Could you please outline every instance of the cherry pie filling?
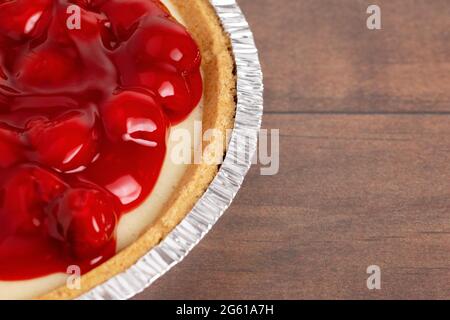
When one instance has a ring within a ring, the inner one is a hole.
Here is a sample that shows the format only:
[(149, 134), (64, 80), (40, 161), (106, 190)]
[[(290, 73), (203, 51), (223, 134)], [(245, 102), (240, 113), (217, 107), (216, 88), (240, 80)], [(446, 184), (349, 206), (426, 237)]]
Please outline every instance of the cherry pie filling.
[[(172, 125), (182, 122), (198, 104), (202, 94), (201, 59), (198, 47), (184, 27), (177, 22), (159, 0), (0, 0), (0, 280), (23, 280), (65, 271), (69, 265), (79, 265), (83, 274), (113, 256), (116, 251), (115, 233), (120, 217), (143, 202), (155, 185), (165, 157), (167, 136)], [(77, 9), (80, 13), (79, 26), (70, 25)]]

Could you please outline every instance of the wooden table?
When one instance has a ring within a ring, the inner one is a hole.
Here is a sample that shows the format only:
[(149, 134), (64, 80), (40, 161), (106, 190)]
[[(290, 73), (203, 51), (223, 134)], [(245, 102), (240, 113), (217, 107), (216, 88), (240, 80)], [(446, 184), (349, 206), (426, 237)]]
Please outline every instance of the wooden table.
[[(138, 299), (292, 299), (315, 298), (450, 298), (450, 1), (443, 0), (239, 0), (240, 4), (252, 27), (259, 47), (265, 76), (265, 127), (281, 129), (281, 167), (278, 176), (261, 176), (257, 166), (252, 169), (234, 203), (214, 229), (185, 260), (138, 297)], [(369, 31), (366, 27), (366, 8), (376, 2), (382, 9), (382, 31)], [(366, 286), (366, 267), (380, 265), (382, 289), (369, 291)]]

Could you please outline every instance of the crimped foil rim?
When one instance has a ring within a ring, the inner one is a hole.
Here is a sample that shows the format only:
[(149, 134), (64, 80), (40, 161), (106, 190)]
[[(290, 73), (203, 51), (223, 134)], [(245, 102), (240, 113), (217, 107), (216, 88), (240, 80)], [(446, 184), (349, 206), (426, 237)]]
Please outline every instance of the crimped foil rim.
[(238, 191), (251, 164), (252, 157), (256, 150), (258, 133), (261, 125), (263, 109), (263, 91), (262, 74), (258, 54), (250, 27), (235, 0), (210, 0), (218, 15), (225, 30), (230, 36), (237, 69), (237, 107), (234, 127), (226, 156), (216, 176), (206, 191), (191, 211), (174, 230), (167, 235), (160, 243), (141, 258), (130, 268), (84, 294), (78, 299), (89, 300), (94, 299), (99, 300), (110, 299), (119, 300), (128, 299), (141, 292), (183, 259), (199, 242), (208, 232), (229, 206)]

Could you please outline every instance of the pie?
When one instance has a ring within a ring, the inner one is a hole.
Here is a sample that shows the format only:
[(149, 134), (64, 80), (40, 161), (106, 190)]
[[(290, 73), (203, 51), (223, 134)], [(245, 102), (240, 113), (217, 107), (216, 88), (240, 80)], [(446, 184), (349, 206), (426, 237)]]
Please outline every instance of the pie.
[[(40, 298), (49, 299), (72, 299), (128, 268), (159, 242), (184, 218), (204, 192), (216, 174), (219, 166), (205, 161), (177, 163), (170, 156), (176, 144), (171, 138), (178, 128), (192, 134), (191, 149), (203, 151), (202, 160), (223, 155), (226, 148), (225, 134), (214, 136), (206, 143), (194, 132), (196, 124), (201, 124), (201, 130), (215, 129), (223, 133), (234, 125), (236, 82), (230, 41), (209, 1), (203, 0), (0, 0), (0, 299)], [(69, 288), (66, 284), (69, 269), (74, 266), (82, 273), (79, 288)]]

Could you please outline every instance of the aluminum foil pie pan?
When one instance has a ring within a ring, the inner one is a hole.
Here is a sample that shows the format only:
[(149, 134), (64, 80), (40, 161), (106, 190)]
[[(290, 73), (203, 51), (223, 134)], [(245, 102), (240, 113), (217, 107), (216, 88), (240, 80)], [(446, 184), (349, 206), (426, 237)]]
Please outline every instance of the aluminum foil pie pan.
[(206, 191), (191, 211), (174, 230), (167, 235), (161, 242), (141, 258), (130, 268), (84, 294), (78, 299), (128, 299), (141, 292), (183, 259), (207, 233), (213, 226), (229, 206), (238, 191), (251, 164), (251, 159), (257, 148), (257, 140), (263, 113), (263, 91), (262, 74), (257, 50), (254, 41), (252, 33), (246, 20), (235, 0), (210, 0), (218, 15), (225, 30), (230, 36), (237, 69), (237, 106), (234, 126), (226, 156), (216, 176)]

